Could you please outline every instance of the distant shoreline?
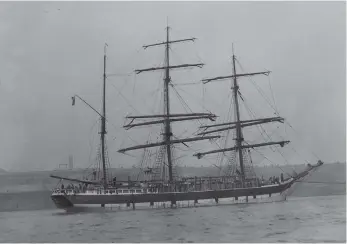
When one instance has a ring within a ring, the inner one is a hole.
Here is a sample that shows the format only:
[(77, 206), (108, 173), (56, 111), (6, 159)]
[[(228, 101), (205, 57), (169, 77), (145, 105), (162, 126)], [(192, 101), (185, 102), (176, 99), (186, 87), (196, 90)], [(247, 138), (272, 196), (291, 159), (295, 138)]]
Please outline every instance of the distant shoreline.
[[(92, 169), (90, 168), (76, 168), (69, 170), (71, 169), (57, 169), (29, 170), (25, 171), (15, 170), (11, 170), (7, 171), (3, 169), (0, 168), (0, 174), (5, 173), (3, 174), (10, 173), (32, 173), (39, 172), (43, 173), (45, 172), (49, 172), (53, 173), (54, 172), (76, 172), (88, 170)], [(276, 165), (272, 165), (272, 164), (260, 166), (255, 165), (252, 167), (257, 168), (271, 168), (280, 167), (284, 168), (289, 167), (295, 167), (304, 166), (307, 164), (301, 163), (300, 164), (296, 164)], [(179, 168), (186, 169), (216, 169), (216, 167), (212, 166), (182, 166)], [(119, 168), (110, 168), (110, 170), (116, 170), (120, 171), (124, 170), (129, 171), (127, 170), (134, 171), (141, 169), (138, 167), (134, 167), (136, 168), (130, 167), (123, 167)], [(324, 162), (324, 164), (330, 164), (328, 165), (337, 164), (346, 164), (346, 162)]]

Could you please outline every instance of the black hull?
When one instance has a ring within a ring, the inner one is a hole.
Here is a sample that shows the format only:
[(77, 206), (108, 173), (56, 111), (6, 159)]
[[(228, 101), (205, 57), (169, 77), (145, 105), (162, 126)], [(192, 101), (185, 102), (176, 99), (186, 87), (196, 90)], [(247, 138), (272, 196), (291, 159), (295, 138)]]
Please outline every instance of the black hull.
[(152, 205), (155, 203), (166, 202), (170, 202), (175, 205), (177, 201), (195, 201), (207, 199), (213, 199), (218, 203), (218, 199), (229, 198), (235, 198), (236, 201), (240, 197), (250, 197), (255, 198), (267, 195), (271, 197), (272, 194), (281, 194), (289, 189), (294, 183), (299, 181), (306, 177), (310, 172), (314, 171), (322, 165), (322, 162), (300, 173), (290, 181), (277, 185), (271, 185), (260, 187), (240, 188), (216, 190), (181, 192), (148, 193), (142, 194), (63, 194), (52, 194), (51, 197), (55, 204), (59, 208), (68, 209), (74, 207), (74, 205), (90, 205), (88, 204), (105, 206), (107, 204), (127, 204), (127, 206), (134, 205), (137, 203), (149, 203)]
[(158, 193), (154, 194), (149, 193), (145, 194), (135, 194), (123, 195), (119, 194), (97, 195), (84, 195), (80, 194), (72, 195), (53, 195), (51, 196), (58, 208), (69, 208), (75, 205), (94, 204), (100, 205), (113, 204), (128, 204), (145, 203), (166, 202), (170, 202), (174, 204), (178, 201), (196, 201), (206, 199), (214, 199), (218, 202), (218, 199), (227, 198), (250, 197), (256, 198), (257, 196), (268, 195), (279, 193), (281, 193), (289, 188), (293, 182), (289, 182), (285, 184), (251, 188), (230, 189), (224, 190), (199, 191), (191, 192)]

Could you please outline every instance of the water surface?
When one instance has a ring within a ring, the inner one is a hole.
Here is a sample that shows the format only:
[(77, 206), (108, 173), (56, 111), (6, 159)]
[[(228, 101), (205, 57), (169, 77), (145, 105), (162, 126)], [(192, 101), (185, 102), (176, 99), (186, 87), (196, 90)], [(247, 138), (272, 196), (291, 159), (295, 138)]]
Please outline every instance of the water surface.
[(346, 202), (345, 195), (338, 196), (308, 197), (291, 197), (287, 202), (256, 204), (247, 204), (175, 209), (160, 209), (129, 211), (110, 211), (98, 213), (90, 212), (67, 214), (60, 210), (51, 209), (34, 211), (22, 211), (0, 212), (0, 242), (346, 242)]

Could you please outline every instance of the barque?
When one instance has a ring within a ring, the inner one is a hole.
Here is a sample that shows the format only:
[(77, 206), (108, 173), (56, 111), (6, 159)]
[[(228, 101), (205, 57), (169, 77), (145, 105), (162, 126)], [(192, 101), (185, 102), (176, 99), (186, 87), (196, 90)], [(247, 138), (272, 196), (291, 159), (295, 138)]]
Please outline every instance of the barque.
[[(164, 101), (164, 110), (162, 114), (149, 115), (127, 116), (130, 122), (123, 127), (127, 129), (139, 126), (162, 125), (162, 141), (124, 148), (118, 151), (122, 153), (133, 150), (147, 150), (151, 148), (158, 148), (156, 158), (152, 163), (153, 167), (142, 169), (146, 177), (142, 180), (134, 180), (120, 181), (113, 177), (108, 169), (109, 165), (105, 138), (106, 132), (106, 68), (106, 44), (104, 52), (103, 87), (103, 106), (101, 114), (77, 94), (72, 98), (74, 106), (76, 97), (99, 114), (101, 121), (100, 139), (101, 141), (100, 160), (102, 164), (101, 175), (94, 170), (92, 180), (65, 177), (50, 175), (54, 178), (78, 184), (78, 186), (60, 186), (53, 190), (51, 197), (57, 207), (66, 210), (81, 206), (87, 206), (135, 209), (139, 207), (174, 206), (194, 206), (206, 204), (265, 202), (280, 201), (286, 200), (288, 190), (296, 183), (318, 168), (323, 164), (320, 160), (314, 165), (308, 164), (305, 170), (297, 174), (278, 177), (274, 177), (268, 181), (257, 177), (253, 169), (253, 164), (250, 158), (250, 150), (260, 147), (279, 145), (282, 147), (290, 141), (273, 141), (254, 144), (247, 143), (243, 137), (243, 127), (258, 126), (265, 123), (278, 122), (283, 123), (284, 117), (255, 118), (249, 121), (240, 119), (239, 97), (243, 100), (238, 83), (238, 79), (246, 76), (269, 75), (270, 71), (247, 73), (236, 73), (236, 58), (233, 51), (232, 61), (233, 75), (223, 76), (201, 80), (204, 84), (219, 80), (231, 80), (234, 116), (234, 120), (223, 123), (207, 125), (202, 125), (199, 132), (195, 137), (180, 139), (173, 134), (171, 124), (178, 121), (207, 120), (215, 121), (217, 116), (211, 113), (171, 113), (169, 93), (172, 82), (170, 75), (170, 70), (191, 67), (203, 67), (203, 63), (171, 65), (169, 55), (171, 45), (183, 42), (194, 42), (195, 38), (169, 40), (169, 27), (166, 27), (166, 41), (154, 44), (142, 46), (145, 48), (161, 46), (165, 46), (165, 65), (161, 67), (156, 67), (134, 70), (137, 74), (149, 71), (164, 71), (165, 78), (163, 83)], [(235, 142), (232, 147), (226, 147), (194, 154), (199, 159), (209, 154), (219, 154), (228, 159), (219, 176), (201, 177), (182, 177), (177, 174), (172, 156), (173, 144), (181, 144), (186, 145), (190, 142), (205, 140), (215, 141), (223, 139), (219, 133), (233, 131)], [(136, 123), (139, 119), (142, 122)]]

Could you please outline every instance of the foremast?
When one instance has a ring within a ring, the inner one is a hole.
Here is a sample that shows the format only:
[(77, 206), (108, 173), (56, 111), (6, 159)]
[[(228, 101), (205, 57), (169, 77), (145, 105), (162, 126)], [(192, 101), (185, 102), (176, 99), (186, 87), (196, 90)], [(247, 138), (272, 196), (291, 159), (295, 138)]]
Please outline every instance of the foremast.
[(107, 45), (106, 42), (104, 48), (103, 67), (103, 106), (101, 120), (101, 133), (100, 131), (101, 137), (101, 149), (102, 157), (103, 177), (103, 184), (105, 191), (107, 188), (107, 180), (106, 167), (105, 148), (105, 136), (107, 132), (106, 131), (106, 60), (107, 58), (106, 53), (106, 49)]
[[(72, 97), (71, 96), (72, 102), (72, 106), (75, 106), (76, 98), (80, 99), (81, 101), (99, 115), (101, 119), (101, 131), (99, 132), (101, 141), (101, 151), (102, 171), (102, 175), (103, 177), (101, 183), (106, 191), (107, 187), (107, 174), (106, 157), (107, 159), (106, 152), (106, 144), (105, 135), (107, 134), (106, 129), (106, 81), (107, 77), (106, 72), (106, 59), (107, 61), (106, 50), (107, 44), (106, 42), (104, 47), (103, 66), (103, 90), (102, 95), (103, 93), (102, 104), (102, 112), (97, 111), (96, 109), (81, 97), (80, 96), (76, 94)], [(52, 175), (49, 177), (56, 178), (63, 180), (63, 179), (81, 183), (99, 185), (101, 181), (95, 181), (95, 179), (92, 181), (85, 180), (81, 180), (70, 178)]]
[[(275, 117), (260, 119), (250, 120), (246, 120), (242, 121), (240, 118), (240, 113), (238, 97), (239, 93), (238, 77), (250, 76), (261, 75), (269, 75), (270, 71), (238, 74), (236, 71), (236, 57), (233, 49), (232, 61), (233, 71), (233, 75), (214, 77), (215, 78), (204, 79), (201, 81), (205, 84), (210, 82), (219, 80), (232, 79), (232, 86), (234, 102), (234, 107), (236, 114), (236, 121), (231, 122), (199, 127), (206, 129), (198, 135), (204, 135), (212, 133), (224, 131), (232, 129), (236, 129), (236, 143), (235, 147), (232, 147), (209, 151), (193, 154), (200, 159), (205, 155), (210, 154), (237, 150), (239, 157), (239, 161), (242, 184), (244, 184), (245, 180), (245, 172), (243, 158), (243, 149), (250, 148), (260, 147), (279, 144), (283, 147), (287, 143), (290, 141), (269, 142), (249, 145), (243, 145), (244, 140), (242, 130), (242, 128), (248, 126), (252, 126), (264, 123), (275, 122), (275, 121), (282, 122), (285, 120), (280, 117)], [(218, 127), (225, 126), (228, 125), (234, 125), (214, 130), (205, 130), (212, 127)]]
[[(190, 67), (201, 67), (205, 64), (202, 63), (190, 64), (170, 65), (170, 59), (169, 52), (171, 44), (190, 41), (194, 42), (197, 38), (191, 38), (175, 40), (170, 40), (169, 32), (170, 28), (167, 25), (166, 32), (166, 41), (158, 43), (143, 46), (144, 50), (150, 47), (165, 45), (165, 66), (161, 67), (154, 67), (135, 70), (137, 74), (148, 71), (165, 70), (164, 87), (164, 114), (160, 115), (131, 116), (126, 117), (132, 119), (130, 123), (124, 126), (124, 128), (131, 128), (136, 126), (158, 124), (164, 124), (163, 141), (160, 142), (141, 145), (120, 149), (119, 152), (123, 153), (127, 151), (160, 146), (166, 146), (167, 164), (169, 176), (169, 183), (173, 183), (173, 166), (171, 148), (172, 144), (189, 142), (202, 140), (219, 138), (219, 136), (205, 136), (190, 138), (172, 140), (173, 132), (172, 134), (171, 123), (179, 121), (201, 119), (206, 119), (215, 120), (216, 115), (209, 113), (174, 114), (170, 114), (170, 106), (169, 87), (171, 81), (170, 72), (171, 69), (176, 69)], [(141, 123), (133, 124), (133, 121), (138, 118), (146, 118), (150, 119), (157, 118), (162, 118), (158, 120)]]

